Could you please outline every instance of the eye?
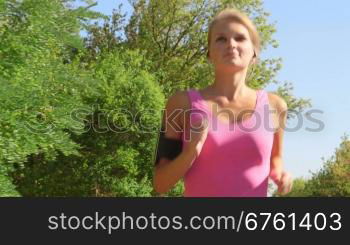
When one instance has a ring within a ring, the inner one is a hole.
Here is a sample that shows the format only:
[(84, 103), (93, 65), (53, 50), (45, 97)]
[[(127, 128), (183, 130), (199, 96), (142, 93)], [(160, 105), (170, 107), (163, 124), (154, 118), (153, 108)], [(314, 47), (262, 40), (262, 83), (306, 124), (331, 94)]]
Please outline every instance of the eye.
[(237, 36), (235, 39), (238, 41), (242, 41), (246, 40), (245, 36)]
[(226, 38), (222, 36), (221, 36), (217, 38), (216, 41), (226, 41)]

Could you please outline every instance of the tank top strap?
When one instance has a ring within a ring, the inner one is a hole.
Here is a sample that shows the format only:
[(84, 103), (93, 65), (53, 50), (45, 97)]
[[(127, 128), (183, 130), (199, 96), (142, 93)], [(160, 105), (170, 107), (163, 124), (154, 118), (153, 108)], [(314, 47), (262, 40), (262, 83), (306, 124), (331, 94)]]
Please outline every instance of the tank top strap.
[[(189, 98), (190, 106), (190, 124), (191, 124), (199, 120), (200, 121), (204, 119), (204, 118), (208, 118), (208, 111), (206, 107), (202, 97), (198, 91), (194, 89), (190, 89), (186, 91)], [(189, 139), (189, 129), (187, 129), (182, 135), (182, 140), (186, 143)]]
[(203, 101), (203, 99), (198, 90), (193, 89), (189, 89), (191, 90), (188, 90), (188, 94), (190, 101), (191, 105), (191, 109), (194, 110), (199, 110), (203, 111), (208, 112), (206, 106), (205, 101)]
[(268, 103), (268, 99), (267, 92), (265, 90), (261, 89), (257, 90), (257, 100), (256, 109), (264, 108)]
[[(265, 126), (269, 125), (268, 126), (268, 128), (272, 129), (274, 128), (274, 124), (272, 116), (270, 112), (270, 105), (269, 103), (268, 92), (262, 89), (260, 90), (259, 91), (260, 95), (258, 100), (258, 104), (256, 110), (256, 111), (260, 116), (260, 120), (262, 120), (263, 121)], [(262, 127), (263, 129), (267, 127), (263, 127)], [(269, 132), (274, 132), (270, 130)]]

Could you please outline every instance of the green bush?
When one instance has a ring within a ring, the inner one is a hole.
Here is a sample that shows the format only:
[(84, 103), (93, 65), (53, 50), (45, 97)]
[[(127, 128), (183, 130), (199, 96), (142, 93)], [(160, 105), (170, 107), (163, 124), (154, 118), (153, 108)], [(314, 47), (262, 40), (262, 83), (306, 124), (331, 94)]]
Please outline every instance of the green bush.
[(13, 184), (10, 178), (9, 177), (4, 169), (1, 168), (2, 166), (0, 165), (0, 196), (3, 197), (19, 197), (20, 195)]
[[(151, 182), (153, 165), (153, 153), (160, 121), (161, 111), (164, 105), (164, 98), (152, 75), (141, 69), (145, 61), (137, 52), (123, 51), (123, 52), (106, 55), (97, 63), (88, 68), (93, 74), (91, 80), (85, 80), (84, 89), (75, 89), (81, 93), (71, 98), (80, 98), (83, 103), (74, 107), (68, 107), (68, 97), (65, 105), (67, 110), (66, 115), (74, 122), (64, 124), (69, 141), (76, 146), (76, 154), (65, 154), (59, 153), (55, 158), (49, 159), (39, 155), (31, 155), (22, 168), (18, 168), (12, 175), (21, 193), (26, 196), (150, 196), (152, 192)], [(74, 120), (77, 116), (69, 117), (76, 112), (82, 112), (82, 116), (77, 124)], [(85, 121), (83, 127), (72, 127), (73, 123), (81, 126), (81, 120)], [(146, 125), (148, 130), (145, 132)]]
[(13, 174), (13, 181), (16, 185), (24, 176), (12, 171), (19, 171), (34, 159), (39, 162), (54, 160), (60, 154), (65, 156), (78, 155), (79, 145), (72, 140), (69, 129), (82, 122), (71, 119), (70, 114), (73, 108), (84, 106), (79, 90), (83, 90), (86, 82), (87, 75), (72, 64), (64, 64), (65, 57), (70, 53), (68, 45), (79, 44), (75, 42), (80, 39), (79, 35), (71, 31), (80, 27), (75, 15), (66, 10), (61, 1), (35, 0), (27, 0), (25, 1), (1, 1), (0, 6), (0, 84), (0, 101), (1, 105), (0, 112), (0, 165), (5, 172), (5, 176)]
[(331, 158), (324, 162), (322, 169), (316, 173), (314, 173), (311, 179), (307, 183), (305, 187), (306, 192), (313, 196), (338, 197), (350, 197), (350, 141), (347, 135), (342, 137), (342, 141), (339, 147), (335, 150), (335, 154)]
[[(312, 177), (309, 179), (298, 178), (294, 180), (292, 192), (285, 196), (290, 197), (350, 197), (350, 143), (349, 139), (346, 134), (342, 139), (340, 146), (335, 150), (335, 154), (323, 164), (322, 168), (318, 171), (312, 174)], [(273, 195), (278, 196), (276, 193)]]

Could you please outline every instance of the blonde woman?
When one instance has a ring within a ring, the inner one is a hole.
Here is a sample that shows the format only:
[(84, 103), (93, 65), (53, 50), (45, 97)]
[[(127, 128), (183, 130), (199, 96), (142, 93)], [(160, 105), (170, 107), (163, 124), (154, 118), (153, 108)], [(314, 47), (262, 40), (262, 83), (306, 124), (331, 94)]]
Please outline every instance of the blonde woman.
[(216, 15), (209, 26), (208, 37), (208, 59), (215, 71), (215, 79), (211, 85), (201, 90), (192, 89), (175, 93), (168, 99), (163, 124), (164, 131), (160, 137), (153, 184), (155, 189), (158, 193), (166, 193), (183, 177), (185, 189), (184, 196), (193, 197), (266, 197), (269, 177), (276, 183), (279, 193), (284, 194), (288, 193), (292, 187), (292, 179), (290, 174), (283, 169), (283, 133), (287, 112), (287, 106), (284, 100), (278, 95), (261, 90), (255, 90), (247, 86), (246, 81), (247, 72), (251, 65), (257, 61), (260, 49), (260, 38), (255, 26), (246, 15), (234, 9), (224, 9)]

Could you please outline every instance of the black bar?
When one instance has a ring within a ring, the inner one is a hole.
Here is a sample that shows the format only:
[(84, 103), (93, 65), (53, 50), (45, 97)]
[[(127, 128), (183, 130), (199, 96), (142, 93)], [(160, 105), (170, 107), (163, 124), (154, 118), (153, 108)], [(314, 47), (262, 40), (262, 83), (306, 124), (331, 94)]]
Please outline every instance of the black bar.
[[(268, 244), (272, 241), (283, 241), (282, 243), (299, 240), (314, 242), (319, 240), (326, 241), (343, 241), (349, 233), (349, 221), (350, 199), (346, 198), (0, 198), (0, 226), (1, 242), (7, 241), (16, 244), (23, 239), (31, 244), (45, 243), (50, 244), (63, 243), (70, 244), (86, 242), (100, 244), (119, 244), (115, 242), (130, 244), (131, 241), (158, 241), (165, 245), (169, 241), (176, 241), (186, 244), (189, 237), (215, 244), (229, 240), (231, 245), (238, 241), (245, 241), (253, 239), (268, 239), (260, 241)], [(226, 230), (224, 219), (218, 220), (218, 216), (227, 216)], [(193, 226), (190, 226), (191, 218)], [(266, 226), (262, 229), (266, 221)], [(307, 225), (311, 225), (308, 230)]]

